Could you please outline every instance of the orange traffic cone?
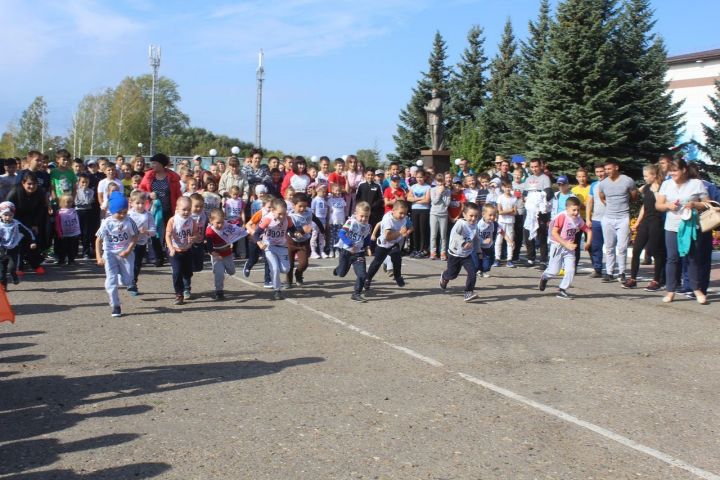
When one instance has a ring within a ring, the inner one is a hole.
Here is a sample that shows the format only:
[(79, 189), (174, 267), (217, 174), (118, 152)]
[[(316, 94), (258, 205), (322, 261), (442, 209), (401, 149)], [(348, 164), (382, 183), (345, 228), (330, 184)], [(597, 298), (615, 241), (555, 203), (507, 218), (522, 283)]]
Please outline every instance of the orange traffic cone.
[(11, 305), (8, 300), (4, 287), (0, 284), (0, 322), (7, 321), (14, 323), (15, 321), (15, 315)]

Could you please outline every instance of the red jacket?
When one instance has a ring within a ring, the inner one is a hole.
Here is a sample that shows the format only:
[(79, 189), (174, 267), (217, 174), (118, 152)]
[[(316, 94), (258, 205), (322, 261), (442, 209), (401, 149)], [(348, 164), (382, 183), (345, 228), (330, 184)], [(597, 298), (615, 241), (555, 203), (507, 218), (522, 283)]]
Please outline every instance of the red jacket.
[[(171, 215), (174, 215), (177, 199), (182, 195), (179, 175), (173, 171), (166, 168), (165, 170), (169, 184), (170, 192), (170, 203)], [(152, 183), (154, 180), (156, 175), (154, 170), (148, 170), (145, 174), (139, 186), (139, 189), (148, 193), (152, 192)]]

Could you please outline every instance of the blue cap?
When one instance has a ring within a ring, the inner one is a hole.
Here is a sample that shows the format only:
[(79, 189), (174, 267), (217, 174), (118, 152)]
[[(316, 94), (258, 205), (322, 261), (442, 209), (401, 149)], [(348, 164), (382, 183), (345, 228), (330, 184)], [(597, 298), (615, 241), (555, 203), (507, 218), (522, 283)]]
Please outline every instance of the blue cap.
[(525, 156), (517, 154), (515, 156), (514, 154), (511, 158), (512, 163), (520, 164), (526, 162)]
[(128, 208), (128, 199), (120, 192), (116, 191), (111, 193), (108, 202), (108, 210), (111, 214), (115, 214), (120, 211)]
[(556, 183), (559, 184), (568, 184), (569, 182), (568, 177), (563, 175), (558, 177)]

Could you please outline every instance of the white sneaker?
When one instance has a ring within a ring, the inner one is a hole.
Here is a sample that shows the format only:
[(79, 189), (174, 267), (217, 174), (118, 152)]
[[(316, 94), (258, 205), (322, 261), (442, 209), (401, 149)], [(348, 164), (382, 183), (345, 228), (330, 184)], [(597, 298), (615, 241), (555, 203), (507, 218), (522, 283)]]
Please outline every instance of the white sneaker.
[(482, 275), (483, 278), (490, 278), (491, 276), (492, 275), (488, 272), (483, 272)]
[(331, 257), (327, 254), (323, 252), (322, 254), (321, 252), (321, 258), (326, 259)]
[(320, 255), (316, 254), (317, 253), (312, 253), (310, 256), (311, 259), (319, 259), (321, 258)]

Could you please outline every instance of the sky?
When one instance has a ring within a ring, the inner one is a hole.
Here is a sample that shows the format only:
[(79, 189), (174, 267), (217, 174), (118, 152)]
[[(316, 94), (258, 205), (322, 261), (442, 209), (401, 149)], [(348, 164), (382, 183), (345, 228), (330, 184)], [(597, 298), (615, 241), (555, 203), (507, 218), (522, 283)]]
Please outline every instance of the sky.
[[(308, 155), (340, 156), (365, 148), (380, 148), (383, 157), (394, 150), (393, 139), (400, 110), (407, 104), (413, 87), (426, 67), (435, 31), (440, 31), (448, 45), (449, 64), (457, 63), (466, 44), (467, 31), (475, 24), (484, 28), (486, 55), (494, 56), (506, 18), (510, 18), (519, 40), (527, 36), (527, 22), (536, 18), (540, 0), (259, 0), (251, 1), (87, 0), (0, 0), (0, 130), (19, 117), (36, 96), (43, 95), (48, 103), (50, 135), (67, 135), (75, 107), (84, 95), (115, 86), (125, 77), (150, 73), (147, 52), (149, 43), (162, 46), (160, 73), (178, 83), (182, 110), (190, 116), (191, 125), (254, 142), (255, 132), (256, 67), (258, 51), (264, 48), (266, 79), (263, 94), (263, 147)], [(717, 20), (720, 16), (720, 0), (655, 0), (656, 31), (664, 37), (670, 55), (720, 48)]]

